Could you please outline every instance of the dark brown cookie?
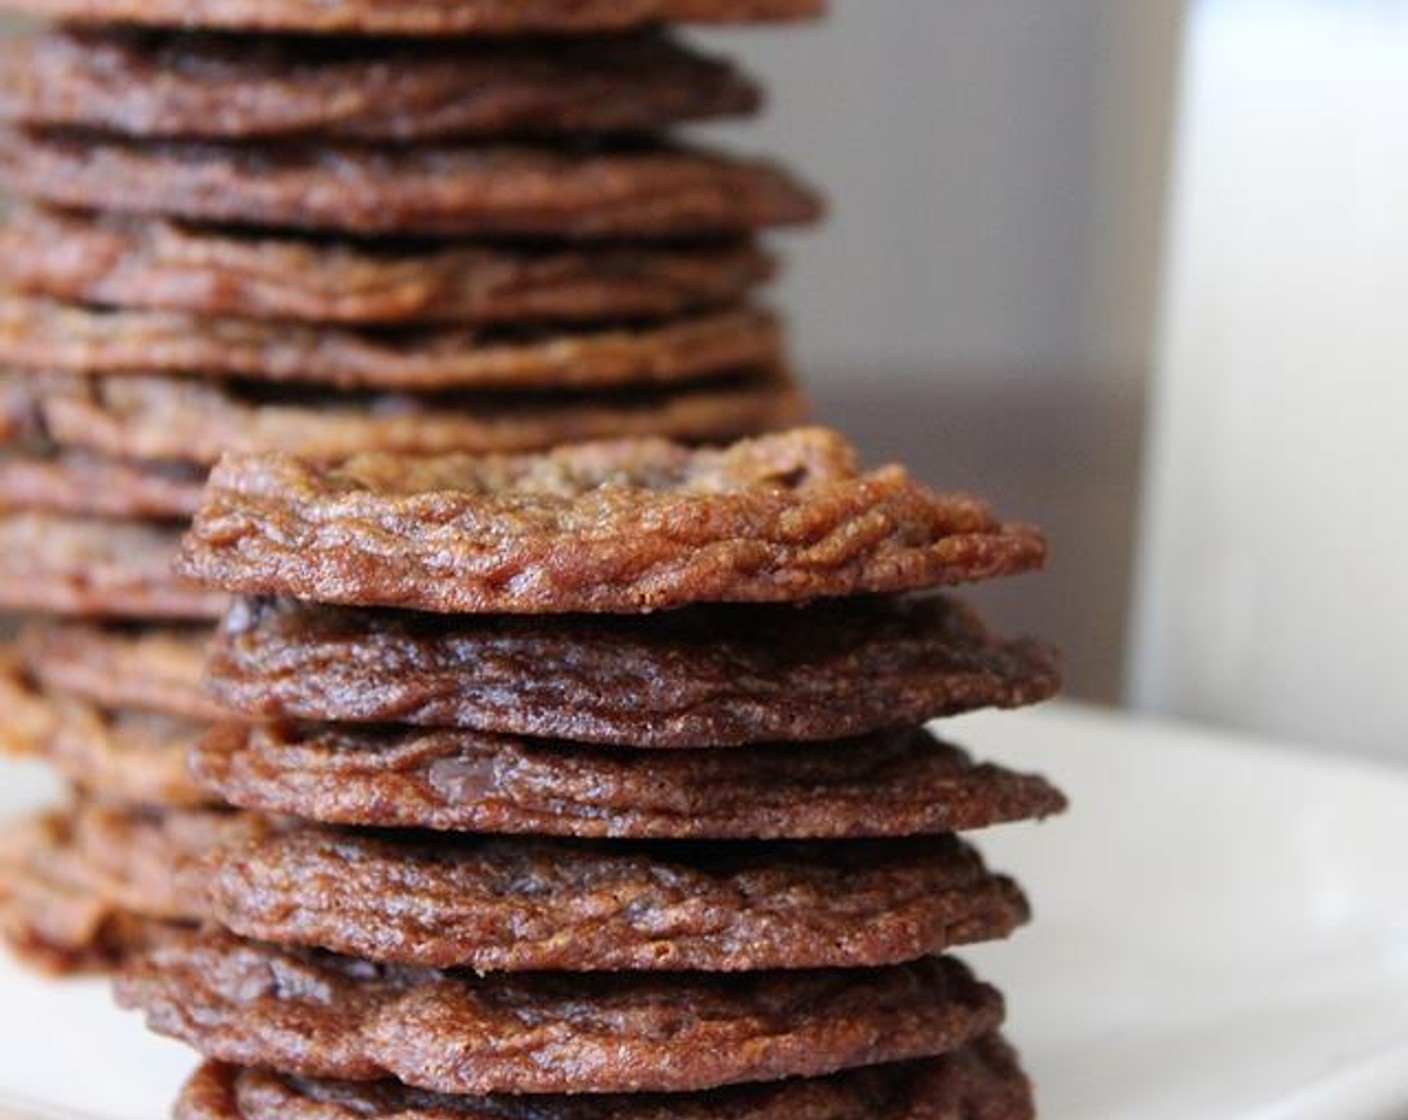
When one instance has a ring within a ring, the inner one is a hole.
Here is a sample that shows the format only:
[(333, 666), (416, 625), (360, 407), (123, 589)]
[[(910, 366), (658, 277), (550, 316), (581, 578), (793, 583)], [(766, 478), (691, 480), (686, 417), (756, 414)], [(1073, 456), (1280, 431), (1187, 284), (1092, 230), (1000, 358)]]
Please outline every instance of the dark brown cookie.
[(394, 1082), (361, 1084), (317, 1081), (215, 1064), (204, 1065), (186, 1085), (175, 1110), (176, 1120), (489, 1120), (1031, 1120), (1035, 1116), (1030, 1087), (1011, 1048), (995, 1034), (935, 1059), (856, 1070), (821, 1078), (727, 1088), (689, 1095), (452, 1098), (409, 1089)]
[(0, 226), (0, 273), (14, 289), (81, 302), (212, 315), (366, 325), (429, 323), (502, 326), (529, 323), (587, 323), (665, 318), (737, 302), (775, 272), (772, 258), (748, 241), (680, 248), (608, 245), (582, 251), (475, 244), (384, 245), (242, 233), (142, 217), (83, 216), (27, 206)]
[(0, 454), (0, 511), (35, 510), (66, 514), (142, 520), (187, 519), (198, 510), (206, 472), (181, 464), (142, 464), (107, 458), (80, 451)]
[(483, 395), (299, 394), (245, 384), (213, 384), (177, 377), (84, 378), (75, 376), (12, 375), (8, 388), (0, 375), (0, 401), (6, 391), (23, 396), (47, 436), (60, 445), (85, 448), (115, 457), (211, 464), (224, 451), (284, 451), (315, 459), (336, 460), (368, 450), (430, 455), (454, 451), (524, 451), (578, 440), (661, 433), (685, 440), (712, 441), (775, 429), (798, 420), (806, 403), (789, 376), (778, 374), (656, 391), (596, 395), (521, 396), (515, 400)]
[(175, 931), (167, 922), (145, 918), (118, 905), (104, 890), (74, 842), (75, 822), (68, 812), (52, 812), (8, 823), (0, 839), (0, 935), (20, 959), (34, 968), (53, 974), (109, 970), (132, 954), (150, 948)]
[(284, 594), (320, 602), (398, 607), (448, 613), (648, 612), (704, 602), (786, 602), (929, 587), (995, 578), (1041, 567), (1046, 545), (1036, 529), (999, 522), (984, 503), (963, 495), (938, 495), (895, 466), (862, 474), (854, 450), (837, 432), (804, 428), (716, 449), (693, 449), (659, 439), (622, 440), (564, 448), (540, 455), (420, 458), (365, 454), (329, 469), (284, 456), (227, 456), (211, 474), (203, 506), (183, 544), (177, 570), (207, 586), (243, 594)]
[(187, 0), (8, 0), (12, 9), (80, 24), (126, 23), (161, 26), (398, 35), (519, 35), (536, 33), (573, 34), (631, 29), (662, 22), (722, 24), (796, 20), (820, 15), (826, 0), (395, 0)]
[(233, 710), (265, 718), (367, 723), (398, 722), (643, 747), (718, 747), (769, 741), (838, 739), (991, 706), (1018, 707), (1048, 699), (1060, 685), (1055, 653), (1034, 641), (1005, 641), (989, 634), (975, 613), (951, 597), (931, 596), (918, 599), (870, 598), (828, 600), (808, 606), (706, 606), (652, 616), (459, 617), (306, 605), (290, 600), (239, 600), (227, 615), (211, 650), (210, 693)]
[(352, 389), (416, 392), (594, 390), (695, 381), (779, 368), (786, 358), (782, 326), (773, 314), (756, 308), (719, 311), (651, 325), (570, 331), (482, 332), (467, 329), (363, 330), (240, 319), (218, 319), (173, 312), (98, 309), (12, 295), (0, 301), (0, 364), (23, 368), (120, 375), (185, 373), (277, 383), (294, 382)]
[(189, 807), (206, 805), (217, 800), (193, 781), (187, 767), (187, 753), (203, 732), (203, 727), (180, 719), (137, 711), (107, 711), (70, 696), (47, 695), (44, 701), (47, 710), (46, 721), (31, 744), (32, 751), (45, 759), (77, 787), (108, 802), (150, 806)]
[(592, 38), (478, 43), (466, 40), (418, 41), (372, 39), (240, 37), (106, 29), (87, 32), (55, 31), (29, 38), (13, 37), (0, 48), (0, 118), (36, 126), (81, 128), (154, 138), (231, 138), (306, 135), (373, 141), (392, 141), (653, 132), (670, 124), (753, 112), (761, 101), (758, 89), (729, 64), (700, 54), (661, 34), (649, 33)]
[(220, 617), (227, 602), (224, 596), (204, 590), (171, 572), (180, 534), (177, 529), (141, 522), (86, 519), (46, 513), (0, 513), (0, 610), (41, 610), (69, 616), (126, 618), (207, 619)]
[(770, 164), (735, 160), (703, 151), (660, 148), (570, 152), (519, 147), (377, 149), (360, 146), (248, 145), (174, 142), (147, 144), (6, 130), (0, 133), (0, 177), (17, 194), (63, 206), (245, 224), (360, 233), (562, 238), (671, 238), (735, 235), (763, 227), (807, 223), (820, 217), (821, 203), (807, 187)]
[(28, 670), (46, 689), (111, 709), (134, 709), (192, 720), (214, 721), (228, 715), (228, 710), (207, 696), (203, 682), (206, 651), (212, 632), (206, 627), (143, 627), (45, 623), (28, 627), (21, 636), (21, 650)]
[(217, 728), (199, 744), (191, 761), (201, 785), (240, 807), (340, 824), (587, 837), (707, 839), (899, 836), (972, 830), (1003, 822), (1045, 817), (1064, 808), (1063, 796), (1040, 777), (973, 763), (965, 754), (918, 729), (832, 744), (770, 746), (733, 751), (708, 750), (656, 752), (544, 743), (466, 732), (263, 726)]
[(388, 966), (240, 941), (224, 934), (191, 935), (127, 963), (117, 981), (119, 1003), (145, 1011), (151, 1029), (186, 1041), (208, 1058), (317, 1077), (372, 1081), (391, 1076), (417, 1088), (453, 1094), (690, 1091), (737, 1083), (826, 1074), (846, 1068), (932, 1056), (952, 1050), (997, 1028), (1003, 1016), (1002, 998), (955, 961), (941, 957), (884, 969), (726, 975), (698, 974), (490, 975)]
[(871, 966), (903, 963), (969, 943), (1005, 938), (1030, 916), (1025, 899), (1013, 881), (987, 873), (976, 851), (950, 836), (837, 844), (621, 845), (527, 838), (394, 838), (355, 832), (308, 828), (221, 844), (212, 850), (208, 905), (220, 925), (259, 941), (321, 948), (372, 961), (480, 971), (740, 971)]

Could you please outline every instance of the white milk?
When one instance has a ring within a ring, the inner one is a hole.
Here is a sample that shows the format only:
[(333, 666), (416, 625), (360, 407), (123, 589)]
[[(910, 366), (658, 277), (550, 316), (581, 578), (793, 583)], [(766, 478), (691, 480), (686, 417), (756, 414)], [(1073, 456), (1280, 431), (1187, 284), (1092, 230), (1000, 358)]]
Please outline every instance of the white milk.
[(1169, 261), (1135, 636), (1134, 699), (1142, 707), (1408, 760), (1408, 0), (1202, 0), (1193, 6), (1184, 70)]

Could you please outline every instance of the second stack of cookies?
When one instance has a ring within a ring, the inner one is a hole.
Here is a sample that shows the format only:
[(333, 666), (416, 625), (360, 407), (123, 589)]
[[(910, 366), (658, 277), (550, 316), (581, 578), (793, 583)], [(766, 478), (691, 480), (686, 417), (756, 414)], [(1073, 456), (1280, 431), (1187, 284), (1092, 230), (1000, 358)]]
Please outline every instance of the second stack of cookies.
[(184, 752), (218, 711), (197, 688), (205, 640), (226, 599), (175, 579), (169, 567), (209, 467), (223, 451), (285, 450), (324, 460), (370, 450), (428, 452), (530, 449), (591, 437), (658, 433), (711, 441), (785, 425), (800, 410), (777, 318), (752, 297), (776, 269), (757, 232), (817, 217), (816, 196), (779, 168), (674, 143), (665, 133), (691, 122), (753, 113), (761, 96), (752, 80), (651, 22), (654, 14), (737, 22), (815, 14), (812, 1), (662, 7), (545, 3), (515, 26), (489, 26), (473, 1), (429, 7), (463, 16), (415, 34), (385, 26), (386, 5), (352, 3), (334, 28), (327, 4), (273, 3), (259, 15), (225, 2), (193, 11), (100, 0), (71, 5), (15, 0), (14, 6), (74, 21), (5, 42), (0, 56), (0, 180), (23, 199), (0, 227), (0, 608), (64, 621), (33, 627), (0, 667), (8, 717), (1, 743), (51, 760), (85, 793), (84, 809), (7, 833), (0, 897), (10, 936), (35, 958), (58, 967), (107, 962), (145, 930), (123, 917), (189, 918), (191, 905), (163, 885), (156, 852), (196, 848), (224, 824), (184, 772)]
[(901, 594), (1030, 570), (1045, 552), (1035, 532), (1000, 523), (976, 500), (931, 493), (895, 468), (865, 474), (835, 433), (800, 430), (708, 452), (656, 440), (592, 444), (535, 457), (409, 459), (369, 455), (330, 469), (277, 456), (230, 458), (216, 470), (185, 550), (185, 571), (241, 598), (225, 621), (210, 667), (213, 692), (232, 710), (274, 722), (220, 727), (195, 751), (193, 770), (206, 788), (250, 812), (246, 834), (216, 846), (196, 871), (217, 928), (176, 936), (124, 966), (118, 996), (209, 1058), (177, 1107), (182, 1120), (254, 1120), (274, 1116), (697, 1117), (1016, 1120), (1032, 1115), (1028, 1084), (1000, 1036), (1003, 998), (947, 953), (956, 946), (1007, 936), (1028, 917), (1023, 894), (954, 833), (1058, 812), (1063, 798), (1042, 779), (978, 764), (918, 727), (928, 717), (1043, 700), (1057, 687), (1051, 652), (1034, 643), (999, 641), (955, 600)]

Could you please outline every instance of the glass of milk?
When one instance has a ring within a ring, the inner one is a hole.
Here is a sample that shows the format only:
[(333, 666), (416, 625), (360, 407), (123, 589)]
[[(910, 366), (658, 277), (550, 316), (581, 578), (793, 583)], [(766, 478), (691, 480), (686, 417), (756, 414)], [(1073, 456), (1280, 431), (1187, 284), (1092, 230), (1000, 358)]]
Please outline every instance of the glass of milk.
[(1133, 700), (1143, 708), (1408, 760), (1408, 0), (1199, 0), (1191, 9), (1183, 69), (1169, 253), (1134, 635)]

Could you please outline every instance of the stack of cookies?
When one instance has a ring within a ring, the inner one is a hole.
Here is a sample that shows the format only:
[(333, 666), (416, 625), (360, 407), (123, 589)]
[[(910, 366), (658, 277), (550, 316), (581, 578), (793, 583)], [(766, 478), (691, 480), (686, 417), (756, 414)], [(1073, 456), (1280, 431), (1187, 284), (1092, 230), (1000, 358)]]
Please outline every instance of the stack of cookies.
[(50, 757), (88, 798), (75, 813), (8, 830), (0, 857), (0, 913), (12, 940), (42, 962), (61, 967), (109, 961), (147, 926), (128, 917), (188, 918), (192, 909), (148, 858), (113, 869), (113, 852), (145, 852), (175, 832), (194, 845), (220, 823), (184, 770), (184, 750), (218, 711), (197, 688), (204, 642), (226, 599), (176, 579), (169, 566), (209, 468), (223, 450), (286, 451), (326, 461), (369, 450), (415, 453), (536, 449), (571, 440), (646, 433), (704, 442), (769, 430), (793, 421), (800, 409), (777, 318), (751, 298), (775, 270), (759, 231), (816, 218), (818, 199), (784, 170), (669, 140), (676, 125), (754, 112), (761, 98), (753, 82), (661, 24), (777, 20), (815, 15), (816, 0), (9, 0), (5, 4), (62, 22), (0, 46), (0, 180), (22, 198), (0, 227), (0, 610), (38, 612), (65, 623), (28, 631), (19, 651), (0, 658), (1, 746)]
[(209, 920), (128, 958), (117, 980), (120, 1000), (207, 1057), (176, 1110), (183, 1120), (497, 1117), (518, 1120), (664, 1119), (1009, 1120), (1032, 1116), (1029, 1086), (999, 1031), (1004, 1002), (947, 951), (1009, 934), (1028, 917), (1023, 894), (954, 833), (1057, 812), (1063, 798), (1042, 779), (976, 763), (920, 728), (931, 716), (1038, 701), (1057, 687), (1050, 651), (989, 636), (973, 614), (934, 588), (1021, 572), (1041, 564), (1045, 546), (1032, 529), (1003, 524), (973, 498), (934, 494), (895, 467), (864, 474), (839, 435), (805, 429), (706, 451), (654, 439), (587, 444), (536, 457), (358, 457), (333, 468), (278, 455), (229, 457), (215, 471), (183, 552), (182, 571), (235, 600), (212, 651), (211, 691), (240, 719), (215, 728), (192, 755), (202, 787), (244, 810), (238, 832), (212, 844), (184, 878)]

